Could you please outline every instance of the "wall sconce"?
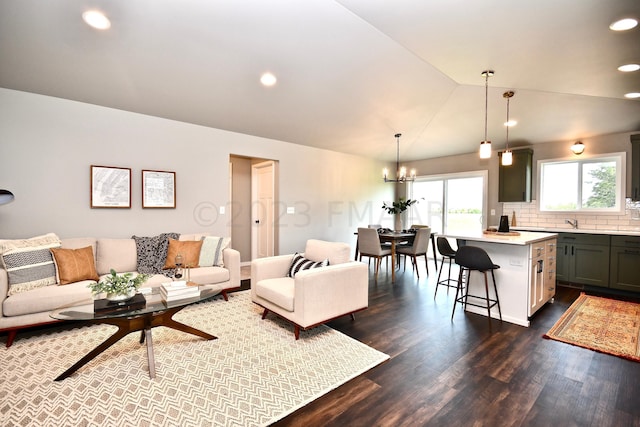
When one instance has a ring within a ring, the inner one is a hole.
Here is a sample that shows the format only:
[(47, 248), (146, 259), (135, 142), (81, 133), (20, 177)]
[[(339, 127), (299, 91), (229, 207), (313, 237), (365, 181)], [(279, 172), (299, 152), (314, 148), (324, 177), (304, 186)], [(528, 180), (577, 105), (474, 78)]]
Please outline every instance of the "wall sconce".
[(571, 147), (571, 150), (574, 154), (579, 155), (583, 153), (585, 149), (585, 148), (584, 144), (580, 141), (576, 141)]

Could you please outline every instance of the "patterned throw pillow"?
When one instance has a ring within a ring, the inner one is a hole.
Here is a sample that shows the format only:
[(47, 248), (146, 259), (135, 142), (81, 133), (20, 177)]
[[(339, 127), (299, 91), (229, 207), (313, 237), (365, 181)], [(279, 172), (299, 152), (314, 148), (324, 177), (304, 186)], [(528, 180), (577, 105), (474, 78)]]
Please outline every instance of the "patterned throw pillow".
[(223, 256), (223, 250), (228, 247), (231, 239), (227, 238), (211, 236), (206, 236), (202, 238), (203, 244), (200, 253), (199, 266), (203, 267), (208, 266), (215, 266), (224, 267)]
[(60, 247), (61, 243), (59, 237), (52, 233), (38, 236), (29, 239), (11, 240), (0, 240), (0, 252), (4, 266), (8, 274), (9, 288), (7, 294), (8, 296), (33, 289), (56, 284), (56, 273), (55, 266), (50, 249)]
[(326, 259), (320, 262), (317, 262), (306, 259), (304, 256), (299, 254), (300, 253), (295, 253), (288, 271), (287, 273), (287, 277), (294, 277), (299, 272), (303, 270), (307, 270), (313, 268), (325, 267), (329, 265), (329, 261), (330, 260)]
[(168, 250), (169, 238), (177, 240), (179, 237), (179, 233), (164, 233), (153, 237), (144, 237), (132, 236), (136, 243), (137, 259), (137, 272), (145, 274), (163, 274), (172, 277), (175, 273), (175, 269), (169, 270), (163, 270)]

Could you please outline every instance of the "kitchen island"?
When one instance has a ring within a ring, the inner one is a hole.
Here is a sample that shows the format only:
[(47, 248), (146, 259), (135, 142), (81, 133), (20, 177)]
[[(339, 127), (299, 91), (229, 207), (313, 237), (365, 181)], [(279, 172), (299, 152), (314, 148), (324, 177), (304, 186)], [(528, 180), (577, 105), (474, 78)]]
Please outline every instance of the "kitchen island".
[[(446, 237), (457, 240), (459, 246), (470, 245), (480, 247), (486, 251), (494, 263), (500, 265), (495, 274), (503, 321), (527, 327), (530, 325), (530, 317), (546, 303), (552, 300), (555, 294), (555, 270), (557, 239), (556, 233), (529, 232), (523, 231), (508, 233), (480, 233), (473, 235), (447, 235)], [(484, 281), (482, 273), (472, 272), (469, 287), (470, 295), (484, 295)], [(466, 311), (486, 316), (487, 309), (468, 305)], [(497, 307), (492, 307), (490, 317), (499, 318)], [(490, 298), (495, 297), (490, 283)]]

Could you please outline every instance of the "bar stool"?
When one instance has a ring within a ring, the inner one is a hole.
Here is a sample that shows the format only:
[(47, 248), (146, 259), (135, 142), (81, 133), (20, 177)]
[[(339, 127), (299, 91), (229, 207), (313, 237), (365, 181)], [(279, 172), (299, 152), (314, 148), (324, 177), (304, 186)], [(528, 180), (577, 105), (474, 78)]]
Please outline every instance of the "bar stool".
[[(494, 272), (493, 271), (501, 267), (493, 263), (485, 250), (481, 248), (473, 246), (462, 246), (458, 248), (455, 258), (455, 262), (460, 266), (460, 270), (452, 314), (452, 321), (457, 303), (461, 303), (463, 306), (470, 305), (478, 307), (487, 308), (488, 316), (489, 328), (491, 328), (491, 308), (497, 305), (501, 323), (502, 319)], [(484, 273), (485, 296), (469, 295), (469, 285), (470, 273), (475, 270)], [(495, 294), (495, 299), (490, 298), (487, 275), (488, 270), (491, 272)], [(467, 272), (466, 289), (465, 295), (458, 296), (461, 290), (462, 277), (465, 270)], [(484, 300), (486, 304), (482, 304), (476, 300)], [(473, 302), (468, 302), (470, 297)]]
[[(437, 246), (438, 250), (442, 257), (441, 265), (436, 284), (436, 287), (434, 295), (434, 300), (436, 297), (439, 284), (447, 287), (447, 293), (449, 287), (457, 287), (458, 280), (451, 279), (451, 273), (452, 261), (456, 255), (456, 250), (452, 249), (447, 238), (440, 236), (437, 239)], [(442, 272), (445, 259), (447, 259), (449, 263), (448, 274), (446, 279), (440, 280)]]

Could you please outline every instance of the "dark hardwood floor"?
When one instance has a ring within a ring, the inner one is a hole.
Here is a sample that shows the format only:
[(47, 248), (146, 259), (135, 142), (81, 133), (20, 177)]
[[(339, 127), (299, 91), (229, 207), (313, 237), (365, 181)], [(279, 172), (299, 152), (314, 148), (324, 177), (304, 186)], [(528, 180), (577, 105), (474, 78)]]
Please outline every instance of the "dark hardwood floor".
[(450, 319), (455, 289), (439, 288), (438, 297), (434, 300), (436, 274), (430, 259), (430, 276), (426, 278), (423, 264), (419, 281), (410, 269), (397, 275), (397, 283), (393, 286), (383, 266), (377, 285), (370, 280), (370, 307), (357, 315), (353, 323), (347, 315), (327, 325), (392, 356), (389, 361), (354, 379), (275, 424), (279, 426), (640, 426), (640, 363), (541, 338), (579, 294), (580, 290), (559, 286), (554, 304), (546, 305), (535, 315), (529, 328), (494, 321), (491, 333), (486, 318), (457, 310), (452, 323)]

